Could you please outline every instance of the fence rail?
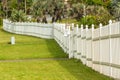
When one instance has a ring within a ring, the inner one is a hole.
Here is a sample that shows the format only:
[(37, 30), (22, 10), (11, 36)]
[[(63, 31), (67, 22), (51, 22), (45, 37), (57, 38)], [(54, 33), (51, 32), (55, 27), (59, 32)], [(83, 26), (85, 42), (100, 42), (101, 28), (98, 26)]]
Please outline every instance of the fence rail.
[(91, 29), (88, 29), (88, 27), (86, 24), (86, 29), (83, 29), (83, 25), (81, 25), (81, 28), (78, 28), (78, 24), (75, 28), (74, 24), (69, 25), (63, 24), (58, 23), (48, 24), (29, 23), (12, 23), (8, 21), (4, 20), (3, 23), (3, 29), (7, 31), (19, 34), (23, 34), (36, 36), (46, 38), (54, 38), (57, 42), (68, 55), (69, 53), (69, 58), (75, 58), (80, 59), (83, 63), (84, 64), (101, 73), (114, 78), (116, 79), (120, 79), (120, 22), (112, 23), (111, 21), (108, 23), (110, 24), (103, 27), (101, 23), (100, 26), (100, 27), (96, 29), (94, 29), (94, 25), (93, 24)]

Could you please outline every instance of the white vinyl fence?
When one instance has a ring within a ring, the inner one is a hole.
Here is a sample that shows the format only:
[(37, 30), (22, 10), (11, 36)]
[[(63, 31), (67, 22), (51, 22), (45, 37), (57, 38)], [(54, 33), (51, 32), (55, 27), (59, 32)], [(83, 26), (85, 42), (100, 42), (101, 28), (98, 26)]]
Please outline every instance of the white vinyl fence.
[(7, 20), (3, 20), (3, 28), (4, 30), (12, 33), (21, 34), (34, 36), (44, 38), (49, 38), (47, 39), (52, 38), (53, 38), (53, 24), (47, 24), (37, 23), (33, 22), (35, 23), (30, 22), (32, 23), (28, 22), (12, 22)]
[(103, 27), (101, 23), (100, 26), (100, 27), (96, 29), (94, 29), (94, 25), (93, 24), (91, 29), (88, 29), (88, 27), (86, 24), (86, 29), (83, 29), (83, 25), (81, 25), (81, 28), (78, 28), (78, 25), (74, 26), (74, 24), (63, 24), (57, 23), (49, 24), (31, 23), (13, 23), (9, 21), (5, 20), (3, 22), (3, 29), (6, 31), (19, 34), (24, 34), (29, 35), (36, 36), (44, 38), (54, 38), (57, 42), (62, 48), (69, 56), (69, 58), (76, 58), (81, 60), (83, 64), (87, 65), (89, 67), (105, 75), (112, 77), (116, 79), (120, 79), (120, 22), (112, 23), (112, 21), (109, 22), (109, 25), (107, 25)]
[(69, 58), (76, 58), (81, 60), (83, 64), (88, 65), (86, 66), (90, 67), (95, 70), (105, 75), (112, 77), (116, 79), (120, 79), (120, 22), (112, 23), (110, 20), (109, 25), (103, 27), (101, 23), (100, 26), (100, 27), (96, 29), (94, 29), (94, 25), (92, 25), (92, 29), (88, 29), (88, 27), (86, 24), (86, 29), (83, 29), (83, 25), (81, 25), (81, 28), (78, 28), (78, 24), (75, 28), (73, 24), (72, 25), (68, 25), (56, 23), (54, 25), (54, 38), (63, 49), (63, 50), (69, 54)]

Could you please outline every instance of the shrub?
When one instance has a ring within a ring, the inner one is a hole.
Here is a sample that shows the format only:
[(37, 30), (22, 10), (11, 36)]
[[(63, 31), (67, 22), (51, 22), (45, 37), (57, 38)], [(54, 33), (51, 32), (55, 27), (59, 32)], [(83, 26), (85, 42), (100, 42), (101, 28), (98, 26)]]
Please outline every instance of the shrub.
[(81, 24), (86, 25), (86, 23), (89, 27), (90, 28), (92, 24), (96, 24), (95, 25), (97, 24), (96, 17), (91, 15), (87, 15), (87, 16), (80, 19), (79, 24), (80, 26)]
[(22, 22), (26, 21), (27, 18), (24, 12), (25, 11), (19, 10), (20, 11), (13, 9), (10, 19), (11, 21), (18, 22)]

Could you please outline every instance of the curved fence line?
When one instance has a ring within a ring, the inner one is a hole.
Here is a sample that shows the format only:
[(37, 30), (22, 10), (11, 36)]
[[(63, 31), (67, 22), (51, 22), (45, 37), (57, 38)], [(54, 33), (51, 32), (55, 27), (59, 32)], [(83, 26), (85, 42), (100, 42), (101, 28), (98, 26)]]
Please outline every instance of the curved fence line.
[(10, 21), (4, 20), (3, 23), (3, 29), (6, 31), (19, 34), (24, 34), (29, 35), (36, 36), (44, 38), (52, 38), (56, 40), (56, 41), (61, 47), (69, 56), (69, 58), (76, 58), (81, 60), (83, 64), (84, 64), (101, 73), (108, 76), (112, 77), (116, 79), (120, 79), (120, 22), (115, 23), (111, 23), (111, 20), (109, 24), (103, 27), (101, 23), (100, 26), (100, 27), (96, 29), (94, 29), (94, 25), (93, 24), (91, 29), (88, 29), (88, 27), (86, 24), (86, 29), (83, 29), (83, 25), (81, 25), (81, 28), (78, 28), (78, 24), (75, 28), (74, 24), (68, 25), (70, 24), (62, 24), (58, 23), (50, 24), (29, 23), (11, 23)]
[(54, 38), (57, 42), (63, 49), (63, 50), (69, 54), (69, 58), (76, 58), (81, 60), (82, 62), (82, 63), (103, 74), (114, 78), (119, 80), (120, 78), (120, 22), (116, 22), (118, 23), (111, 23), (108, 25), (107, 25), (103, 27), (100, 23), (100, 27), (96, 29), (94, 29), (94, 25), (92, 25), (92, 29), (88, 29), (88, 26), (86, 26), (86, 29), (83, 29), (83, 25), (81, 25), (81, 28), (78, 28), (78, 26), (71, 25), (67, 26), (64, 24), (54, 24)]
[(44, 38), (48, 38), (49, 39), (53, 38), (53, 24), (47, 24), (35, 23), (31, 23), (27, 22), (29, 23), (24, 22), (26, 23), (22, 22), (12, 22), (7, 20), (3, 20), (3, 28), (4, 30), (12, 33), (21, 34), (34, 36)]

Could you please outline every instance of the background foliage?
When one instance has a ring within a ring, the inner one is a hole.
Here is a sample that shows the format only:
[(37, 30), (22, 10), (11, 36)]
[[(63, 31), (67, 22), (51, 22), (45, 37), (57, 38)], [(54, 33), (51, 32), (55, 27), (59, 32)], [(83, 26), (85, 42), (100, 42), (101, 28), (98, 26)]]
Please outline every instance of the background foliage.
[[(118, 0), (68, 0), (68, 2), (66, 3), (62, 0), (5, 0), (2, 2), (0, 2), (0, 14), (1, 18), (5, 18), (6, 16), (12, 20), (13, 21), (23, 21), (27, 20), (28, 15), (30, 15), (32, 19), (30, 20), (35, 21), (37, 21), (38, 18), (41, 23), (44, 18), (48, 18), (51, 17), (53, 21), (51, 22), (56, 22), (56, 21), (69, 23), (69, 22), (73, 21), (71, 20), (69, 19), (74, 19), (72, 20), (77, 22), (74, 23), (82, 24), (87, 25), (85, 24), (92, 25), (90, 24), (100, 25), (98, 24), (103, 23), (105, 25), (109, 23), (107, 22), (111, 19), (116, 19), (118, 20), (120, 16), (120, 1)], [(26, 8), (25, 5), (25, 1), (26, 1)], [(3, 6), (3, 5), (7, 5), (8, 6)], [(4, 2), (7, 1), (9, 2)], [(68, 21), (69, 20), (71, 21)]]

